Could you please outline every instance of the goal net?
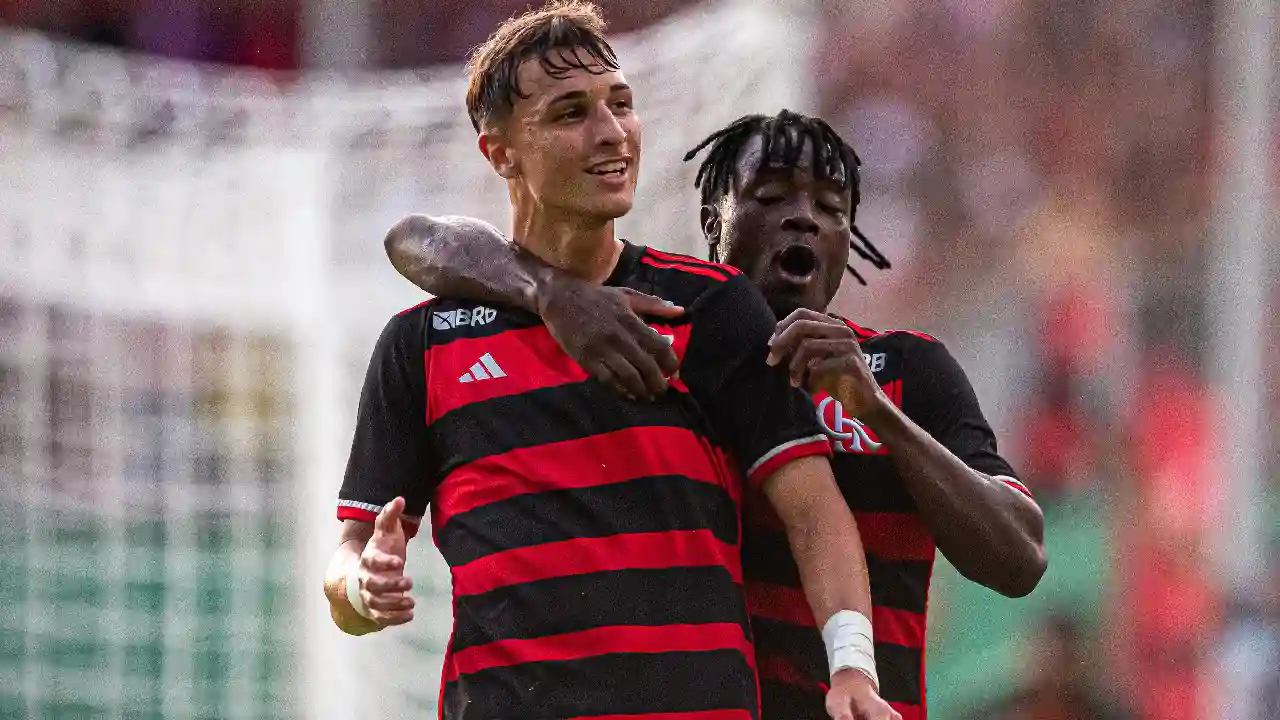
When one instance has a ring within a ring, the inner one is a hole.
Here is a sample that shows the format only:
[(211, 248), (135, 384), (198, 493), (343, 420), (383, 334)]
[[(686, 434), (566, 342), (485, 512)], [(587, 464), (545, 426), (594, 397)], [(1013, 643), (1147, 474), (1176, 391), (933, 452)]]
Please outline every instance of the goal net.
[[(407, 212), (472, 214), (506, 226), (505, 190), (480, 157), (463, 108), (461, 67), (354, 77), (313, 76), (285, 85), (254, 71), (188, 65), (61, 44), (38, 35), (5, 30), (0, 32), (0, 488), (0, 717), (281, 718), (423, 718), (435, 713), (440, 663), (450, 628), (449, 575), (426, 535), (410, 545), (419, 611), (412, 625), (372, 637), (349, 639), (331, 627), (319, 585), (338, 527), (333, 515), (364, 367), (378, 331), (390, 315), (422, 298), (385, 263), (380, 240), (389, 225)], [(804, 49), (813, 36), (812, 19), (781, 4), (752, 0), (727, 0), (703, 5), (615, 42), (646, 126), (637, 209), (619, 224), (624, 236), (661, 248), (702, 255), (692, 168), (679, 157), (708, 133), (743, 113), (811, 109)]]

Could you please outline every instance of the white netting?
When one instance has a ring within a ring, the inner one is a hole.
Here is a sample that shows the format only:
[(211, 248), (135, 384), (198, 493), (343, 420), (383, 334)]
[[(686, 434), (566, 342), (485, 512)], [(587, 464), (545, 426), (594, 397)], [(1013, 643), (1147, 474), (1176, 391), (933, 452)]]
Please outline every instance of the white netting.
[[(397, 217), (411, 211), (473, 214), (506, 225), (506, 193), (479, 156), (464, 112), (460, 67), (354, 79), (312, 77), (286, 86), (265, 75), (90, 51), (29, 34), (0, 31), (0, 481), (0, 577), (0, 717), (422, 718), (433, 712), (450, 617), (447, 573), (426, 537), (414, 543), (411, 562), (421, 611), (412, 626), (371, 638), (347, 639), (329, 625), (319, 583), (336, 535), (332, 505), (347, 453), (360, 379), (376, 333), (390, 314), (420, 298), (383, 260), (380, 236)], [(773, 3), (729, 0), (704, 6), (616, 42), (646, 126), (638, 209), (620, 224), (625, 235), (659, 247), (701, 254), (691, 168), (678, 158), (706, 134), (745, 112), (810, 109), (805, 75), (811, 20)]]

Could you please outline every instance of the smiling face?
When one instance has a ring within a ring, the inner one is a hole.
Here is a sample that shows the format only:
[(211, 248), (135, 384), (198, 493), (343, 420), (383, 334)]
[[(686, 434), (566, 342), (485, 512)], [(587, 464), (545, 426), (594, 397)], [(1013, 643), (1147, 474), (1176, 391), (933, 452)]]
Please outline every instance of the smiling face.
[[(510, 117), (497, 129), (481, 134), (481, 144), (494, 168), (514, 185), (513, 192), (529, 197), (544, 211), (596, 220), (611, 220), (626, 214), (632, 208), (642, 145), (639, 120), (634, 111), (632, 92), (621, 71), (594, 64), (550, 73), (541, 58), (523, 61), (518, 70), (518, 85), (524, 97), (516, 99)], [(555, 49), (551, 58), (553, 66), (569, 66), (574, 59), (575, 49)]]
[(716, 208), (703, 208), (704, 231), (710, 236), (718, 232), (721, 243), (728, 248), (724, 261), (742, 270), (762, 291), (779, 319), (800, 307), (824, 312), (839, 288), (849, 257), (854, 208), (850, 188), (836, 179), (818, 179), (813, 175), (813, 147), (807, 140), (794, 167), (775, 168), (764, 162), (762, 138), (758, 133), (747, 142), (737, 161), (737, 181)]

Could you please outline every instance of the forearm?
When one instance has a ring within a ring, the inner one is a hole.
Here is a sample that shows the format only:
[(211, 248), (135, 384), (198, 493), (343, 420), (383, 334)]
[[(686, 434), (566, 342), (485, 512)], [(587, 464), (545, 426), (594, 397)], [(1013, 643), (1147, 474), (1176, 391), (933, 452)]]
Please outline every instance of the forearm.
[(836, 512), (824, 513), (807, 527), (795, 526), (787, 528), (787, 536), (799, 571), (805, 594), (819, 629), (835, 614), (842, 610), (853, 610), (871, 618), (871, 604), (868, 569), (860, 537), (851, 514)]
[(348, 577), (357, 571), (360, 557), (364, 547), (364, 541), (352, 538), (344, 540), (334, 553), (325, 576), (324, 591), (330, 605), (331, 617), (337, 627), (347, 634), (359, 636), (383, 629), (379, 624), (357, 613), (348, 599), (347, 592)]
[[(811, 457), (794, 461), (769, 480), (766, 490), (783, 523), (804, 590), (818, 627), (823, 627), (834, 614), (842, 610), (852, 610), (871, 618), (871, 604), (868, 569), (860, 536), (852, 514), (834, 482), (827, 458)], [(805, 480), (778, 477), (788, 472), (809, 475)]]
[(503, 238), (497, 230), (478, 220), (452, 216), (433, 218), (421, 215), (409, 215), (393, 226), (384, 240), (385, 249), (393, 265), (402, 276), (425, 291), (434, 295), (492, 302), (537, 313), (537, 288), (549, 277), (550, 268)]
[(1010, 597), (1024, 596), (1034, 589), (1046, 568), (1043, 540), (1043, 516), (1035, 502), (1021, 492), (1000, 481), (971, 468), (896, 408), (886, 403), (885, 407), (863, 419), (892, 450), (890, 457), (941, 552), (966, 577)]

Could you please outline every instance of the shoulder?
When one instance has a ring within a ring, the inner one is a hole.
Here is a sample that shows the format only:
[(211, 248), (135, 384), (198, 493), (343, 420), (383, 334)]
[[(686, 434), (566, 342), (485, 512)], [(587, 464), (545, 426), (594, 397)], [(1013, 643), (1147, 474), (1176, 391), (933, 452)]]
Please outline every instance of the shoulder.
[(645, 275), (658, 295), (682, 305), (689, 306), (699, 298), (725, 288), (749, 283), (741, 271), (731, 266), (699, 259), (690, 256), (644, 247), (640, 257), (638, 270)]
[(392, 322), (408, 322), (419, 321), (429, 315), (433, 308), (437, 307), (440, 302), (440, 298), (432, 297), (431, 298), (397, 312), (392, 318)]
[(949, 374), (957, 369), (956, 362), (942, 340), (932, 334), (918, 330), (909, 329), (876, 330), (861, 325), (846, 317), (834, 315), (854, 332), (864, 353), (887, 352), (900, 357), (904, 372), (918, 375)]
[(883, 330), (875, 330), (862, 325), (846, 317), (834, 314), (831, 316), (842, 322), (854, 332), (861, 344), (894, 345), (907, 349), (924, 346), (935, 349), (943, 348), (943, 342), (933, 335), (919, 330), (903, 330), (899, 329)]
[(535, 314), (489, 302), (442, 297), (438, 297), (402, 312), (399, 317), (404, 318), (425, 346), (433, 348), (460, 340), (490, 337), (517, 330), (524, 330), (542, 325), (541, 319)]

